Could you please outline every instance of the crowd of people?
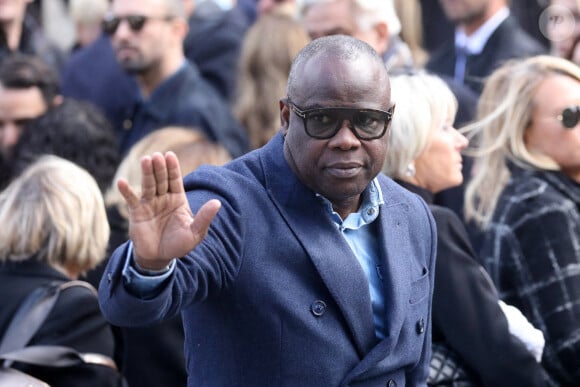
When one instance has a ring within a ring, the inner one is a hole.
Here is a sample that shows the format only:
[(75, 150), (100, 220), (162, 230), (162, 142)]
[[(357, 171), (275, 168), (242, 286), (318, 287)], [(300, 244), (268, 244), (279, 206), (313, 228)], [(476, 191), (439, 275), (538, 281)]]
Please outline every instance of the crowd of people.
[[(64, 345), (113, 358), (124, 386), (454, 386), (580, 386), (580, 2), (573, 0), (48, 0), (0, 2), (0, 222), (0, 275), (4, 297), (0, 323), (0, 356), (5, 333), (25, 298), (39, 286), (82, 279), (99, 294), (75, 288), (63, 293), (29, 345)], [(119, 386), (119, 379), (87, 369), (77, 374), (16, 363), (3, 363), (53, 384)], [(462, 370), (442, 377), (441, 348)]]

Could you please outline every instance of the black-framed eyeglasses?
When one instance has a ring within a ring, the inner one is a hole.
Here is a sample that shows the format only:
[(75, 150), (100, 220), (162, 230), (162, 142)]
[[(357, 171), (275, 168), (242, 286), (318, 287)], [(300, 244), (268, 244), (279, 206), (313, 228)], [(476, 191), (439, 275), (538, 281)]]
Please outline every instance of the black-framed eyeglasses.
[(170, 16), (158, 17), (139, 15), (130, 15), (119, 17), (110, 15), (112, 16), (106, 16), (103, 21), (102, 24), (103, 31), (109, 35), (114, 35), (120, 25), (121, 21), (126, 20), (130, 28), (134, 32), (138, 32), (142, 30), (146, 22), (151, 19), (165, 20), (166, 21), (170, 20), (174, 17)]
[(296, 106), (290, 99), (286, 99), (286, 103), (295, 114), (303, 120), (304, 129), (309, 136), (316, 139), (329, 139), (336, 135), (341, 128), (345, 118), (353, 125), (351, 129), (356, 137), (361, 140), (372, 140), (380, 138), (385, 134), (392, 118), (393, 111), (392, 107), (387, 111), (371, 109), (341, 108), (319, 108), (303, 110)]
[(557, 118), (562, 124), (566, 129), (573, 129), (578, 123), (580, 119), (580, 106), (576, 105), (577, 106), (571, 106), (564, 109), (557, 117)]

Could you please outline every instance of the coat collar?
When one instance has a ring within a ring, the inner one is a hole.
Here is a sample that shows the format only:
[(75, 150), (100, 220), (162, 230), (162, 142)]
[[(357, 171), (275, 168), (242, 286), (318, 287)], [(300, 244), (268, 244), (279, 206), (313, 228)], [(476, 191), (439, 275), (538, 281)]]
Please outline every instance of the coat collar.
[(44, 262), (38, 261), (34, 256), (22, 261), (15, 262), (11, 261), (4, 262), (0, 264), (0, 273), (10, 273), (17, 276), (36, 277), (50, 278), (54, 280), (63, 281), (70, 281), (69, 277)]
[(546, 182), (553, 187), (563, 195), (567, 197), (579, 206), (580, 206), (580, 183), (576, 182), (560, 171), (544, 170), (540, 170), (523, 162), (521, 166), (513, 162), (508, 162), (507, 165), (513, 178), (524, 179), (531, 177), (535, 177)]
[(403, 180), (398, 179), (394, 179), (397, 183), (411, 192), (412, 192), (418, 195), (428, 204), (433, 204), (434, 200), (434, 194), (429, 191), (425, 189), (413, 184)]
[(153, 116), (158, 121), (165, 121), (175, 105), (175, 96), (177, 91), (181, 89), (188, 79), (199, 79), (200, 75), (196, 66), (185, 59), (177, 71), (171, 75), (155, 88), (148, 99), (144, 99), (136, 83), (135, 85), (136, 103), (132, 108), (134, 116), (136, 109), (146, 109), (149, 115)]

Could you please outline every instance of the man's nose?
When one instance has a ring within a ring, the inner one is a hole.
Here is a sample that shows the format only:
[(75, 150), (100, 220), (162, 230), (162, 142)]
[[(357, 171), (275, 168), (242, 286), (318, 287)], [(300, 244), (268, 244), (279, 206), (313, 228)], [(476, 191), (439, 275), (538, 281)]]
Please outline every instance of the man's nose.
[(113, 33), (113, 37), (119, 39), (119, 38), (123, 39), (127, 37), (131, 34), (133, 33), (133, 32), (130, 27), (128, 21), (125, 19), (121, 19), (117, 28), (114, 34)]
[(360, 140), (356, 136), (354, 131), (355, 129), (353, 125), (347, 118), (343, 119), (339, 130), (331, 139), (330, 145), (346, 150), (350, 149), (354, 147), (360, 146)]

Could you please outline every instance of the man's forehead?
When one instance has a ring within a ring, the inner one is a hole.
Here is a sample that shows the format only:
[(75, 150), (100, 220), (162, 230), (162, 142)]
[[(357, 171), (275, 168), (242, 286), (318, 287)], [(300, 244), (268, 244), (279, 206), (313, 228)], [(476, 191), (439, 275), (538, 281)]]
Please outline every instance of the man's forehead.
[(12, 88), (0, 87), (0, 106), (8, 109), (8, 113), (17, 114), (22, 110), (37, 112), (40, 114), (47, 108), (46, 103), (43, 97), (42, 93), (38, 87), (20, 88)]
[[(389, 104), (388, 81), (386, 70), (377, 68), (376, 62), (364, 55), (360, 55), (353, 58), (321, 52), (305, 62), (300, 70), (299, 77), (302, 81), (298, 82), (297, 95), (297, 102), (305, 103), (311, 106), (316, 105), (325, 106), (336, 103), (339, 107), (350, 101), (355, 102), (360, 101), (362, 105), (370, 103), (374, 106), (365, 106), (370, 108), (381, 109)], [(382, 88), (380, 82), (386, 82)]]
[(313, 38), (338, 34), (352, 35), (356, 26), (350, 10), (349, 2), (345, 1), (333, 1), (331, 2), (314, 4), (307, 9), (304, 15), (303, 22), (309, 34)]
[(167, 12), (167, 0), (114, 0), (112, 4), (112, 8), (113, 12), (118, 13), (124, 13), (129, 11), (145, 15), (156, 15), (159, 13), (160, 15)]

